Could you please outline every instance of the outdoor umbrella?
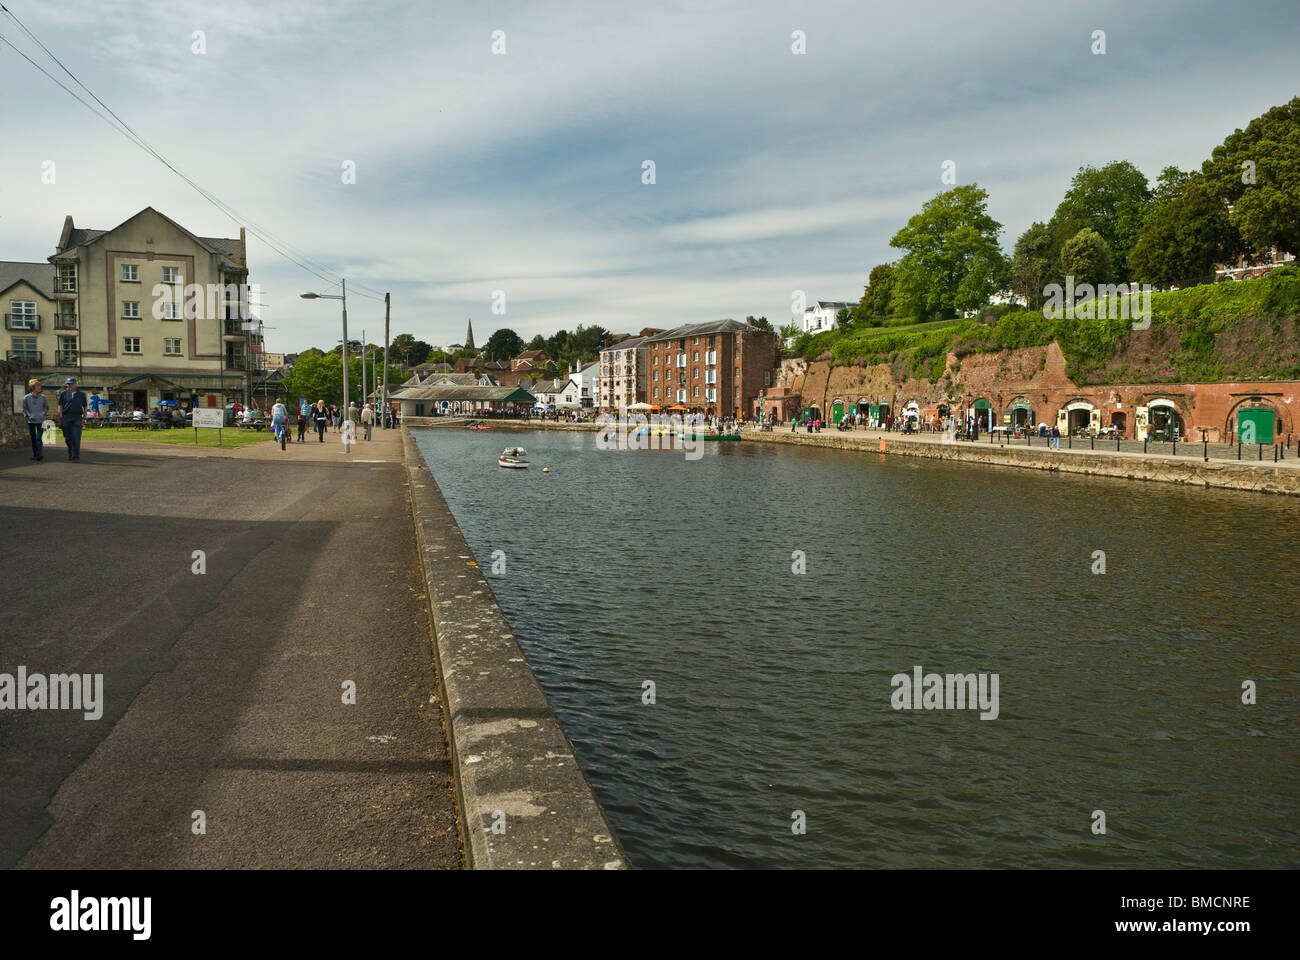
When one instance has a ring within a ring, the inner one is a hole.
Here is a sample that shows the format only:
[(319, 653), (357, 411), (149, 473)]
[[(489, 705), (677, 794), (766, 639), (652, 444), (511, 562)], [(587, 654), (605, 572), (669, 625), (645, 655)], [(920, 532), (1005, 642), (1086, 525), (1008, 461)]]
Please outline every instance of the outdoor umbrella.
[(174, 407), (178, 406), (177, 401), (170, 399), (164, 399), (157, 402), (156, 406), (167, 406)]

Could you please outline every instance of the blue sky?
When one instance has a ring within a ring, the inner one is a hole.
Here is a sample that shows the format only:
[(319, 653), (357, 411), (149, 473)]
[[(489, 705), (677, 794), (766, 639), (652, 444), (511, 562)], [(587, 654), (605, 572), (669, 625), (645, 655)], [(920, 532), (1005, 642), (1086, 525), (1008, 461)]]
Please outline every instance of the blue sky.
[[(350, 335), (382, 340), (382, 304), (361, 296), (360, 285), (393, 294), (393, 329), (439, 344), (461, 342), (469, 316), (480, 344), (499, 325), (525, 336), (597, 322), (615, 332), (751, 314), (785, 322), (795, 289), (814, 299), (858, 299), (871, 265), (896, 258), (888, 239), (936, 192), (945, 160), (956, 162), (957, 182), (984, 186), (1007, 251), (1030, 221), (1049, 218), (1078, 166), (1127, 158), (1153, 179), (1165, 164), (1194, 168), (1234, 128), (1300, 92), (1300, 4), (1278, 3), (907, 3), (358, 3), (101, 0), (58, 4), (5, 2), (82, 81), (183, 170), (245, 216), (349, 280)], [(237, 225), (0, 43), (0, 105), (8, 135), (0, 145), (0, 260), (48, 257), (67, 213), (81, 226), (109, 228), (150, 204), (201, 235), (237, 236)], [(262, 292), (269, 350), (293, 351), (338, 340), (336, 307), (296, 295), (329, 286), (250, 236), (250, 269)], [(0, 15), (0, 33), (41, 61), (11, 20)], [(506, 55), (491, 54), (493, 30), (505, 31)], [(654, 160), (657, 183), (641, 184), (642, 161)], [(41, 184), (41, 163), (56, 161), (56, 183)], [(1106, 31), (1106, 55), (1092, 54), (1092, 32)], [(806, 34), (806, 55), (790, 52), (795, 29)], [(344, 160), (356, 163), (356, 184), (340, 180)], [(194, 30), (205, 31), (206, 54), (192, 53)], [(496, 290), (505, 292), (505, 316), (490, 311)]]

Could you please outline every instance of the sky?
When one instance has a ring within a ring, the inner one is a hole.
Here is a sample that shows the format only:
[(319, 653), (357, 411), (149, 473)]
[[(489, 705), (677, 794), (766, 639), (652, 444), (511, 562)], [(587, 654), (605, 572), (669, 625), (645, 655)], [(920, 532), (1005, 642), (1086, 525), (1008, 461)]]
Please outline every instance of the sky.
[[(52, 254), (66, 213), (81, 227), (108, 229), (151, 205), (200, 236), (236, 236), (244, 223), (314, 264), (314, 275), (249, 234), (250, 281), (259, 284), (268, 351), (292, 352), (340, 340), (338, 302), (300, 299), (301, 291), (338, 293), (337, 280), (347, 277), (350, 338), (383, 342), (383, 292), (392, 293), (392, 335), (407, 332), (436, 346), (463, 342), (468, 318), (479, 346), (500, 326), (530, 337), (596, 323), (616, 332), (751, 315), (787, 322), (797, 298), (857, 301), (873, 265), (898, 258), (889, 239), (926, 201), (952, 185), (941, 181), (946, 160), (954, 163), (956, 183), (982, 186), (1008, 254), (1025, 226), (1050, 217), (1078, 167), (1128, 159), (1153, 181), (1165, 165), (1196, 168), (1231, 131), (1300, 92), (1300, 3), (1177, 3), (749, 2), (296, 2), (292, 0), (75, 0), (59, 3), (4, 0), (9, 9), (91, 90), (178, 168), (241, 215), (237, 223), (0, 42), (0, 259), (41, 261)], [(0, 14), (0, 35), (76, 89), (9, 17)], [(54, 183), (41, 182), (46, 161), (54, 161)], [(1105, 54), (1093, 53), (1098, 29), (1105, 32)]]

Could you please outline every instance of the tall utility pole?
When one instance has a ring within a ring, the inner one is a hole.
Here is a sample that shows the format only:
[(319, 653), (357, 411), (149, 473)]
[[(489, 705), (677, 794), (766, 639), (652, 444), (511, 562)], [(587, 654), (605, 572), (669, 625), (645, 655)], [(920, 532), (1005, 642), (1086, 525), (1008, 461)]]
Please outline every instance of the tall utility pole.
[(343, 344), (343, 399), (342, 410), (346, 411), (350, 399), (348, 379), (349, 375), (349, 365), (348, 361), (350, 350), (347, 328), (346, 293), (346, 282), (345, 277), (342, 281), (342, 322)]
[(364, 405), (367, 392), (366, 385), (366, 348), (367, 342), (364, 327), (362, 333), (361, 369), (362, 377), (362, 405)]
[(383, 410), (386, 416), (388, 405), (388, 374), (390, 333), (389, 329), (390, 323), (390, 294), (385, 292), (385, 336), (383, 386), (382, 394), (383, 400)]

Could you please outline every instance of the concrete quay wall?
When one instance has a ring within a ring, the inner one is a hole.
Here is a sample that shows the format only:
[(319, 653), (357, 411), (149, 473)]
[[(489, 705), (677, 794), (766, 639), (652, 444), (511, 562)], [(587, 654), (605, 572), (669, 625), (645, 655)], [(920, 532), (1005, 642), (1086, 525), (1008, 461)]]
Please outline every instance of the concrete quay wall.
[(1300, 496), (1300, 466), (1293, 460), (1282, 464), (1201, 460), (1198, 445), (1189, 442), (1187, 456), (1150, 455), (1070, 450), (1051, 451), (1044, 446), (1030, 447), (960, 441), (951, 443), (876, 434), (825, 432), (817, 434), (795, 433), (777, 430), (771, 432), (745, 431), (745, 442), (803, 444), (888, 455), (909, 456), (1125, 479), (1177, 483), (1205, 487)]
[(473, 869), (624, 869), (626, 858), (550, 705), (409, 430), (402, 433), (417, 541), (435, 636), (436, 655), (469, 865)]

